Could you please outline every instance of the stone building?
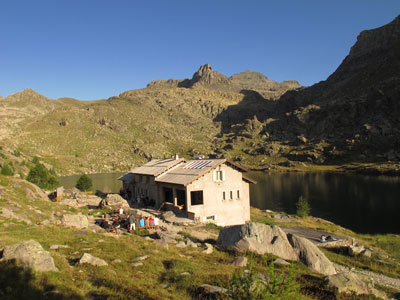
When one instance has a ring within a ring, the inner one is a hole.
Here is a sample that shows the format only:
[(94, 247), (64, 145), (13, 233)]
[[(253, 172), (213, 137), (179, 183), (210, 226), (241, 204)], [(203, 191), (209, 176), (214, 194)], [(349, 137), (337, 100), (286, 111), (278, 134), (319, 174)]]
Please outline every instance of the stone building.
[(142, 166), (134, 169), (120, 178), (123, 182), (123, 190), (131, 199), (146, 198), (153, 200), (157, 208), (164, 204), (167, 208), (196, 221), (203, 222), (211, 222), (221, 226), (243, 224), (250, 219), (250, 208), (249, 183), (257, 183), (242, 174), (248, 171), (236, 163), (226, 159), (187, 160), (177, 158), (175, 159), (154, 159)]

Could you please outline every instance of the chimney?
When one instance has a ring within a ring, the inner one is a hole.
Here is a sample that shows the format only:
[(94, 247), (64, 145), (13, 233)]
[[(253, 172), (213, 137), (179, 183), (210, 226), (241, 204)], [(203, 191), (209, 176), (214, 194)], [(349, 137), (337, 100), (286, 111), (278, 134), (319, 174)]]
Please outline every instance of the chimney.
[(177, 154), (175, 154), (175, 160), (178, 160), (179, 159), (179, 155)]

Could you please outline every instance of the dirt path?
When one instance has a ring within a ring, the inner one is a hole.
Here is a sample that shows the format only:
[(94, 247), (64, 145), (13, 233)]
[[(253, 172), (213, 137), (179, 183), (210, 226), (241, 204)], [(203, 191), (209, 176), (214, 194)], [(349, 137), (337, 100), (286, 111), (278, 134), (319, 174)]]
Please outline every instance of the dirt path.
[(336, 235), (328, 232), (320, 231), (313, 229), (301, 227), (280, 227), (286, 232), (284, 233), (289, 233), (294, 234), (298, 236), (306, 238), (316, 244), (319, 245), (321, 244), (320, 239), (321, 235), (330, 236), (336, 239), (337, 240), (347, 240), (351, 239), (349, 237), (341, 236)]

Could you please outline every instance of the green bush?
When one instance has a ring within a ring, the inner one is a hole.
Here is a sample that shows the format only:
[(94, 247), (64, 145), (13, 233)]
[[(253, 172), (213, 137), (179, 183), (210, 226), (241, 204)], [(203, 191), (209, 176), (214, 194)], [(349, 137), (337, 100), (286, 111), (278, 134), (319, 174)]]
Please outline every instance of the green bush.
[(1, 174), (7, 176), (12, 176), (14, 175), (14, 171), (11, 166), (8, 166), (10, 165), (6, 163), (2, 166), (1, 170)]
[(77, 183), (75, 187), (80, 190), (83, 191), (89, 191), (92, 187), (93, 186), (92, 181), (86, 174), (84, 174), (78, 179)]
[(12, 154), (17, 157), (19, 157), (21, 155), (20, 151), (16, 150), (14, 150)]
[(300, 196), (296, 205), (297, 210), (296, 211), (297, 216), (302, 217), (302, 218), (308, 216), (310, 216), (309, 215), (311, 208), (306, 198), (302, 196)]
[(37, 161), (33, 167), (31, 167), (26, 179), (31, 182), (44, 189), (53, 189), (59, 186), (59, 182), (58, 178), (55, 173), (54, 170), (49, 170), (42, 164), (37, 160)]
[(39, 163), (39, 158), (35, 156), (32, 160), (32, 163), (36, 164)]
[(267, 274), (262, 274), (255, 271), (250, 261), (248, 272), (242, 270), (235, 272), (228, 287), (227, 293), (221, 296), (222, 299), (237, 300), (275, 300), (298, 299), (298, 291), (299, 287), (295, 280), (294, 275), (293, 264), (287, 274), (276, 274), (273, 262), (270, 263), (267, 269)]

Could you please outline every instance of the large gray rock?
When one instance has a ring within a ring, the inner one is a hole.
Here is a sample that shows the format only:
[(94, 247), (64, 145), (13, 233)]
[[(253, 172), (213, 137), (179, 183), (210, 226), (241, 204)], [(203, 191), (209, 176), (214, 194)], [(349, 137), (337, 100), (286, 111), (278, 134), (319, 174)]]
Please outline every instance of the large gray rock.
[(41, 245), (37, 242), (33, 240), (30, 240), (9, 246), (5, 246), (3, 252), (3, 256), (1, 260), (10, 260), (15, 259), (23, 264), (28, 266), (35, 270), (40, 272), (53, 271), (58, 271), (54, 263), (54, 261), (49, 252), (44, 250)]
[(337, 273), (333, 265), (326, 257), (318, 248), (318, 247), (308, 240), (304, 238), (296, 236), (297, 235), (288, 234), (288, 239), (294, 250), (299, 260), (312, 269), (317, 272), (326, 275), (331, 275)]
[(356, 274), (348, 272), (344, 272), (331, 275), (327, 276), (323, 279), (326, 286), (337, 288), (339, 293), (351, 293), (353, 292), (359, 295), (364, 294), (377, 294), (373, 288), (368, 287), (368, 285), (360, 279), (358, 277)]
[(123, 208), (125, 210), (130, 208), (130, 207), (127, 201), (118, 194), (108, 194), (105, 199), (101, 200), (100, 204), (99, 202), (99, 208), (106, 207), (113, 209), (117, 209), (119, 207)]
[(94, 266), (107, 266), (108, 264), (107, 262), (102, 259), (95, 257), (90, 254), (86, 253), (85, 252), (79, 260), (79, 264), (90, 264)]
[(61, 220), (61, 224), (69, 227), (73, 227), (81, 229), (85, 229), (89, 227), (89, 224), (88, 219), (86, 216), (78, 214), (79, 215), (66, 214), (64, 215), (63, 215)]
[(249, 224), (226, 227), (221, 230), (217, 242), (220, 247), (231, 249), (241, 252), (247, 252), (245, 251), (255, 252), (259, 254), (271, 253), (282, 258), (290, 260), (298, 260), (298, 257), (290, 244), (284, 231), (279, 226), (271, 226), (259, 223), (249, 223)]

